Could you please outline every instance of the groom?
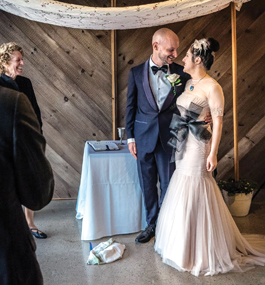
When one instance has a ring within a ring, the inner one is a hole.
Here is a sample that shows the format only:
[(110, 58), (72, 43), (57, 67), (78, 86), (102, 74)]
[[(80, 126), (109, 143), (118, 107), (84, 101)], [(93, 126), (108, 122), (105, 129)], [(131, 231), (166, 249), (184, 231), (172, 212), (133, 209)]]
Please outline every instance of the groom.
[[(173, 113), (176, 109), (176, 99), (184, 90), (186, 82), (189, 78), (189, 75), (183, 72), (183, 67), (173, 62), (177, 55), (177, 50), (179, 46), (179, 37), (171, 30), (163, 27), (154, 33), (152, 40), (153, 53), (149, 59), (144, 63), (131, 69), (129, 79), (127, 96), (126, 127), (128, 142), (128, 146), (131, 153), (137, 160), (137, 165), (140, 184), (144, 197), (146, 212), (147, 228), (135, 239), (136, 243), (147, 243), (155, 234), (155, 228), (159, 210), (175, 167), (174, 163), (170, 163), (170, 159), (172, 150), (167, 143), (171, 136), (169, 127)], [(180, 82), (173, 87), (165, 75), (174, 74), (180, 75)], [(157, 182), (157, 178), (159, 178), (161, 193), (158, 195)]]

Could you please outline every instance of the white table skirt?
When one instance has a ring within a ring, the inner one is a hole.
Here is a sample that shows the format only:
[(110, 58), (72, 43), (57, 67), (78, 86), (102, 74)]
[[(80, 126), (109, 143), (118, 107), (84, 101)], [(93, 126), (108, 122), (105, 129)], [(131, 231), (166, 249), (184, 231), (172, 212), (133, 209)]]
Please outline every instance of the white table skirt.
[(82, 224), (82, 229), (81, 240), (94, 240), (106, 236), (110, 236), (118, 234), (126, 234), (140, 231), (145, 228), (146, 224), (145, 213), (145, 208), (141, 189), (139, 184), (136, 161), (129, 152), (127, 145), (124, 145), (122, 150), (116, 151), (104, 151), (96, 152), (89, 146), (88, 142), (86, 142), (84, 151), (81, 178), (76, 209), (76, 219), (83, 219)]

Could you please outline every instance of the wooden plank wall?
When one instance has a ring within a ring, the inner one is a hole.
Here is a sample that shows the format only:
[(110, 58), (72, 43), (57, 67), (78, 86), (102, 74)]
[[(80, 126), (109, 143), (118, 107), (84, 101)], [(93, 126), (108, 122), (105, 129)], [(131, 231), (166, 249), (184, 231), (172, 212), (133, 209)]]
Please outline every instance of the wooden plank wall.
[[(111, 73), (110, 31), (85, 30), (60, 27), (34, 22), (0, 11), (0, 43), (15, 41), (24, 48), (25, 58), (24, 75), (31, 79), (42, 114), (44, 134), (47, 140), (47, 148), (46, 152), (54, 170), (56, 185), (54, 197), (66, 198), (77, 197), (79, 185), (84, 145), (86, 140), (112, 139)], [(264, 73), (265, 59), (265, 2), (261, 0), (253, 0), (243, 5), (237, 17), (238, 63), (238, 92), (239, 100), (238, 105), (239, 133), (240, 177), (247, 177), (257, 181), (261, 185), (265, 180), (265, 172), (263, 166), (265, 162), (265, 127)], [(220, 42), (221, 49), (216, 55), (216, 60), (210, 73), (223, 87), (226, 101), (225, 105), (224, 130), (219, 152), (219, 178), (223, 178), (233, 175), (233, 139), (232, 116), (231, 34), (230, 7), (220, 12), (187, 21), (166, 25), (179, 35), (180, 41), (179, 55), (176, 62), (180, 63), (188, 48), (195, 38), (214, 37)], [(152, 35), (158, 27), (133, 30), (122, 30), (117, 32), (118, 66), (118, 126), (125, 126), (125, 119), (127, 81), (130, 68), (148, 59), (152, 51), (151, 44)], [(117, 0), (117, 6), (127, 6), (151, 3), (151, 1), (126, 0), (122, 1)], [(96, 0), (78, 0), (75, 4), (94, 6), (99, 6)], [(110, 0), (99, 1), (101, 7), (110, 7)], [(72, 3), (72, 0), (66, 0), (62, 2)]]

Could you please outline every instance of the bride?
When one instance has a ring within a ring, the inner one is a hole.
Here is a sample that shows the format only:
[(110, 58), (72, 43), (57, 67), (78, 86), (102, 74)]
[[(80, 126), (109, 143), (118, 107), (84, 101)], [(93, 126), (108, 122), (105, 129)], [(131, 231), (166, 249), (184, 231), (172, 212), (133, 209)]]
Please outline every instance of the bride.
[[(191, 75), (191, 79), (187, 82), (185, 90), (177, 100), (177, 106), (182, 116), (174, 115), (170, 126), (173, 137), (169, 143), (175, 147), (175, 159), (176, 169), (172, 177), (161, 208), (156, 229), (156, 235), (155, 250), (161, 255), (163, 262), (181, 271), (188, 271), (197, 276), (201, 274), (210, 275), (232, 271), (242, 272), (252, 268), (254, 264), (259, 265), (265, 265), (265, 238), (257, 235), (242, 235), (239, 231), (223, 200), (221, 193), (211, 173), (217, 167), (217, 155), (219, 144), (221, 138), (224, 103), (224, 98), (221, 86), (211, 77), (207, 73), (214, 61), (214, 52), (219, 50), (219, 44), (214, 38), (195, 40), (183, 60), (184, 64), (184, 71)], [(209, 110), (212, 114), (213, 128), (204, 124), (204, 117)]]

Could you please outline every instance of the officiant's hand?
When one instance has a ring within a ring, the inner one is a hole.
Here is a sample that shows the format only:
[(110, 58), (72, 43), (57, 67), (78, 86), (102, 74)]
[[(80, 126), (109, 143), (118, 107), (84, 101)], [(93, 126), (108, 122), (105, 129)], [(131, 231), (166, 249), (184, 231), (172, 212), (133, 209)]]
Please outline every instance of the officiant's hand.
[(134, 142), (132, 142), (128, 144), (128, 147), (130, 152), (136, 160), (137, 158), (137, 154), (136, 143)]
[(204, 117), (205, 123), (207, 123), (208, 125), (211, 124), (212, 124), (212, 117), (210, 112), (209, 111), (206, 115), (205, 119)]

